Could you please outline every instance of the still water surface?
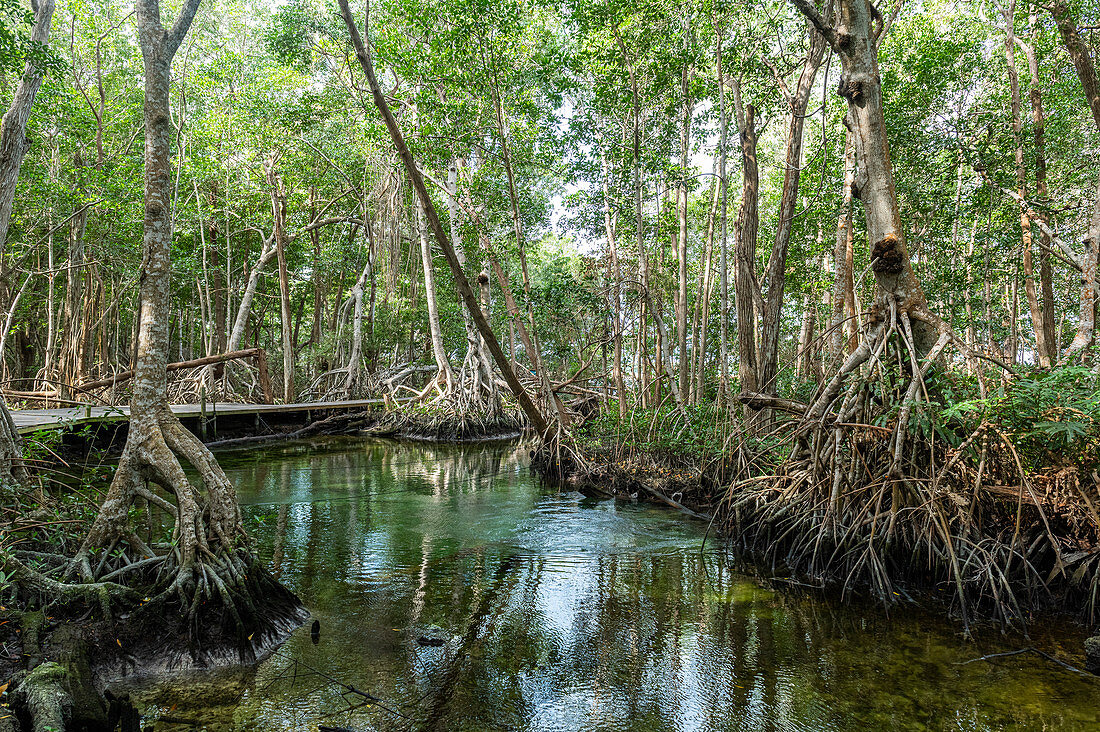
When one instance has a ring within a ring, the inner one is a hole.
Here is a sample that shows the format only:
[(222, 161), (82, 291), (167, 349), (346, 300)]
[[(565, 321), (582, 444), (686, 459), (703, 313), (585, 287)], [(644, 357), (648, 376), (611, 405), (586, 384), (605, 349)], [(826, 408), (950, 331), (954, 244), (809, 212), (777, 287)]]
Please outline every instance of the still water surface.
[[(735, 572), (699, 522), (651, 505), (589, 499), (541, 485), (526, 465), (525, 450), (510, 444), (455, 446), (328, 439), (218, 454), (238, 490), (261, 554), (318, 618), (321, 632), (314, 644), (308, 623), (256, 670), (160, 685), (140, 696), (146, 726), (160, 732), (191, 729), (284, 731), (317, 730), (319, 725), (340, 730), (628, 730), (641, 732), (683, 730), (1100, 730), (1100, 683), (1073, 676), (1032, 655), (962, 665), (970, 658), (1035, 642), (1052, 651), (1079, 648), (1080, 636), (1068, 631), (1020, 642), (992, 633), (975, 643), (958, 638), (950, 627), (904, 607), (888, 617), (873, 609), (854, 610), (804, 593), (774, 592)], [(341, 692), (334, 680), (367, 692), (376, 699)]]

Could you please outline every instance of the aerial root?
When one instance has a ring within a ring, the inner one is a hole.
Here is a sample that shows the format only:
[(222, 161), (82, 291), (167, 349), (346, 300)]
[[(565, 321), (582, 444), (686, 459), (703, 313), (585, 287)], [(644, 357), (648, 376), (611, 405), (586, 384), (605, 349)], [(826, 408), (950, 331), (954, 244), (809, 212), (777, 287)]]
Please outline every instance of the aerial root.
[[(728, 530), (763, 560), (821, 580), (835, 581), (845, 593), (862, 588), (891, 603), (904, 595), (903, 582), (914, 577), (950, 588), (953, 605), (966, 624), (979, 608), (1007, 624), (1024, 621), (1026, 608), (1054, 596), (1052, 582), (1058, 581), (1063, 591), (1089, 591), (1100, 601), (1100, 560), (1083, 559), (1076, 579), (1069, 576), (1061, 557), (1062, 550), (1041, 494), (1032, 484), (1010, 439), (985, 422), (962, 436), (954, 447), (930, 426), (937, 397), (930, 373), (956, 341), (945, 327), (924, 353), (918, 349), (910, 316), (893, 307), (807, 406), (762, 404), (800, 416), (779, 424), (776, 435), (789, 447), (788, 457), (766, 475), (749, 474), (732, 485), (723, 500)], [(986, 492), (991, 472), (1003, 482), (1019, 481), (1019, 489), (1013, 497)]]

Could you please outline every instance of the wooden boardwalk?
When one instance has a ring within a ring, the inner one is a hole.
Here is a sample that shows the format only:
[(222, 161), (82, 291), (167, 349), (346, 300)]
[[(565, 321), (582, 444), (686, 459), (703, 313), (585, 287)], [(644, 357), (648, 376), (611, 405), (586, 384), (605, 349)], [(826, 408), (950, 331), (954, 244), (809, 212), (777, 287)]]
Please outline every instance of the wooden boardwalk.
[[(63, 408), (45, 409), (11, 410), (12, 417), (19, 433), (26, 434), (43, 429), (67, 429), (86, 424), (125, 421), (129, 419), (129, 406), (95, 406), (89, 405)], [(224, 415), (243, 416), (276, 413), (341, 411), (383, 406), (383, 399), (357, 400), (292, 404), (273, 404), (207, 403), (207, 418)], [(172, 411), (181, 418), (196, 418), (202, 415), (200, 405), (171, 405)]]

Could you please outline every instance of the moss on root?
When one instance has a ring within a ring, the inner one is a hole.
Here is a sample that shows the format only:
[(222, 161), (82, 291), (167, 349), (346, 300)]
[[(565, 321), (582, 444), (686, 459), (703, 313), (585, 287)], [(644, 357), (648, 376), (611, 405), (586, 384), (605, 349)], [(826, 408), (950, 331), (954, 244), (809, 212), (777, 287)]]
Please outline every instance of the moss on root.
[(22, 700), (22, 705), (30, 718), (33, 732), (63, 732), (71, 716), (72, 699), (66, 687), (68, 676), (66, 668), (59, 663), (51, 661), (38, 665), (29, 672), (20, 685), (17, 694)]

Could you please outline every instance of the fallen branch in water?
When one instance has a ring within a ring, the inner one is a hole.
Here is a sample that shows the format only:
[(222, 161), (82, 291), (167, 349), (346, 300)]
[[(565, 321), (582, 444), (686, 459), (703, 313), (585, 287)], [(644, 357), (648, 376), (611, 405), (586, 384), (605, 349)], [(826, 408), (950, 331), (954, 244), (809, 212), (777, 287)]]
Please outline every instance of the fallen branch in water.
[(998, 658), (1010, 657), (1020, 655), (1027, 653), (1034, 653), (1046, 659), (1067, 670), (1089, 678), (1100, 678), (1095, 675), (1071, 665), (1045, 652), (1034, 647), (1027, 647), (1017, 650), (985, 655), (981, 657), (962, 662), (957, 662), (953, 665), (967, 665), (975, 662), (986, 661)]
[(409, 720), (408, 716), (390, 706), (382, 699), (346, 683), (316, 668), (301, 660), (287, 655), (275, 650), (272, 655), (282, 658), (302, 667), (308, 671), (333, 684), (344, 689), (344, 693), (352, 694), (364, 699), (368, 703), (399, 717)]

